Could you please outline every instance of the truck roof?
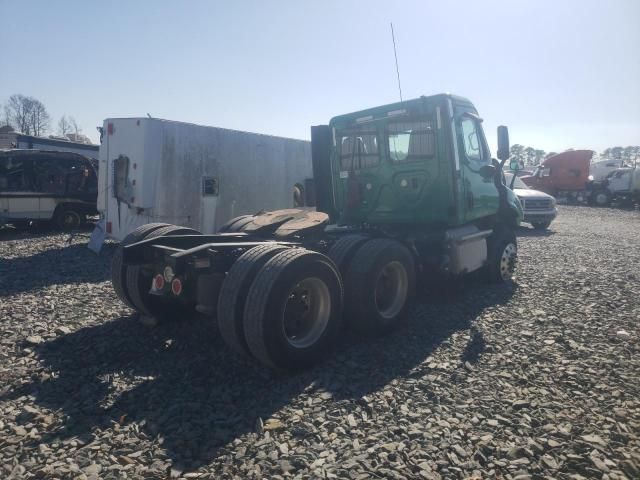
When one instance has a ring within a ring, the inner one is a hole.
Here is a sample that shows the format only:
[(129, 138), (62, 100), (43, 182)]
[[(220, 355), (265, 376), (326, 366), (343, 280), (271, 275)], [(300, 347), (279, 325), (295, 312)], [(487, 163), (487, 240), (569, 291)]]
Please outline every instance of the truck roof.
[(54, 150), (30, 149), (12, 149), (8, 150), (0, 150), (0, 156), (20, 157), (25, 156), (31, 157), (34, 159), (57, 157), (65, 158), (74, 157), (89, 161), (93, 160), (92, 158), (75, 152)]
[(259, 133), (222, 127), (198, 124), (190, 122), (172, 120), (155, 117), (108, 117), (103, 120), (103, 125), (108, 122), (121, 121), (133, 121), (156, 122), (171, 124), (187, 125), (202, 128), (207, 128), (219, 130), (253, 135), (279, 139), (286, 140), (309, 143), (309, 140), (302, 139), (269, 134)]
[(595, 152), (591, 150), (569, 150), (549, 157), (542, 162), (543, 166), (566, 165), (588, 165)]
[(411, 99), (389, 104), (366, 109), (333, 117), (330, 122), (331, 125), (349, 124), (357, 119), (370, 116), (375, 118), (382, 114), (386, 115), (387, 112), (408, 108), (418, 108), (426, 103), (439, 103), (443, 100), (451, 99), (457, 103), (464, 103), (473, 107), (472, 102), (467, 98), (447, 93), (443, 93), (427, 96), (421, 96), (417, 98)]

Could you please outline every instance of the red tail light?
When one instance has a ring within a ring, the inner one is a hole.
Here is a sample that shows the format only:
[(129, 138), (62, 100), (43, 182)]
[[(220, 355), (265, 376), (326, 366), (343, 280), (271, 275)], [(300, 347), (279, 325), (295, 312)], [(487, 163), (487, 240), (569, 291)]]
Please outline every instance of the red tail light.
[(157, 274), (154, 278), (153, 285), (153, 289), (158, 291), (163, 289), (165, 285), (165, 281), (163, 275), (159, 274)]
[(174, 279), (171, 284), (171, 289), (173, 294), (177, 296), (181, 294), (183, 288), (181, 280), (178, 278), (174, 278)]

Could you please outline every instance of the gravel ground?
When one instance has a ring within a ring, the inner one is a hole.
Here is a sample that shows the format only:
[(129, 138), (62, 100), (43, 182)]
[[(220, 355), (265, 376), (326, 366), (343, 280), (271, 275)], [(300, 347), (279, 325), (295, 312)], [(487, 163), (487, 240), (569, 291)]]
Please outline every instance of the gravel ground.
[(289, 478), (612, 478), (640, 479), (640, 212), (561, 206), (559, 218), (545, 235), (524, 228), (520, 233), (520, 261), (516, 283), (508, 288), (483, 285), (473, 279), (427, 293), (415, 310), (407, 328), (387, 338), (367, 341), (344, 337), (333, 358), (299, 375), (277, 376), (232, 357), (209, 322), (201, 321), (149, 328), (138, 324), (132, 312), (118, 301), (109, 282), (109, 261), (115, 246), (107, 245), (99, 257), (86, 249), (86, 238), (74, 238), (69, 245), (65, 235), (0, 235), (0, 478)]

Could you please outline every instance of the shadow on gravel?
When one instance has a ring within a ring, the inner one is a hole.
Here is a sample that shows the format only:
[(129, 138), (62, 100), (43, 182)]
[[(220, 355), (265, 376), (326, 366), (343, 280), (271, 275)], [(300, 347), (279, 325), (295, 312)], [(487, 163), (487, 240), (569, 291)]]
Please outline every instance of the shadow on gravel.
[(30, 256), (24, 256), (8, 259), (0, 257), (0, 297), (9, 296), (19, 293), (32, 291), (51, 285), (55, 285), (71, 283), (98, 283), (110, 279), (110, 269), (109, 262), (100, 257), (110, 257), (114, 246), (106, 243), (99, 257), (87, 248), (87, 243), (75, 243), (61, 248), (57, 242), (54, 248), (45, 250)]
[(37, 225), (24, 228), (0, 227), (0, 242), (4, 241), (27, 240), (41, 238), (56, 234), (61, 235), (86, 236), (89, 237), (95, 225), (90, 222), (70, 232), (65, 232), (57, 230), (47, 225)]
[(555, 230), (538, 230), (533, 228), (521, 227), (516, 230), (516, 237), (549, 237), (555, 234)]
[[(410, 377), (419, 378), (431, 372), (424, 362), (438, 346), (447, 345), (453, 332), (469, 329), (474, 321), (486, 308), (506, 303), (516, 287), (484, 286), (474, 280), (430, 291), (424, 302), (416, 306), (407, 327), (388, 337), (370, 340), (357, 339), (346, 336), (340, 342), (333, 356), (312, 370), (294, 375), (276, 375), (232, 357), (221, 341), (213, 324), (203, 320), (173, 324), (151, 329), (143, 327), (133, 317), (123, 317), (98, 326), (88, 327), (38, 346), (36, 352), (43, 367), (56, 373), (52, 378), (33, 381), (3, 396), (15, 398), (31, 394), (37, 403), (49, 409), (62, 411), (66, 417), (65, 423), (54, 426), (47, 437), (32, 442), (31, 446), (76, 437), (87, 443), (92, 440), (95, 429), (121, 429), (134, 420), (151, 439), (161, 440), (175, 469), (192, 470), (210, 462), (219, 455), (224, 445), (244, 434), (255, 431), (257, 418), (267, 419), (302, 394), (324, 402), (330, 401), (318, 391), (330, 393), (334, 401), (341, 401), (340, 408), (349, 410), (357, 405), (367, 408), (363, 396), (379, 390), (393, 380)], [(485, 344), (474, 344), (472, 331), (473, 358), (463, 356), (461, 363), (452, 374), (452, 381), (464, 381), (464, 362), (478, 358)], [(306, 396), (297, 400), (305, 402), (305, 408), (324, 408), (330, 421), (332, 403), (309, 404)], [(296, 436), (314, 436), (299, 424), (295, 427), (285, 426)], [(437, 395), (423, 387), (425, 397), (438, 401)]]

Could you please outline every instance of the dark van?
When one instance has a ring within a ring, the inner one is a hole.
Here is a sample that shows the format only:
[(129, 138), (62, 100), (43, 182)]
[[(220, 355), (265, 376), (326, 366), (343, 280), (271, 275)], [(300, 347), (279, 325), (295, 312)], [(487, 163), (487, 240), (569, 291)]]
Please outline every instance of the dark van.
[(31, 222), (52, 222), (57, 228), (68, 229), (78, 227), (86, 221), (87, 216), (97, 214), (97, 161), (81, 155), (69, 152), (34, 150), (0, 150), (0, 225), (10, 223), (17, 227), (26, 226)]

